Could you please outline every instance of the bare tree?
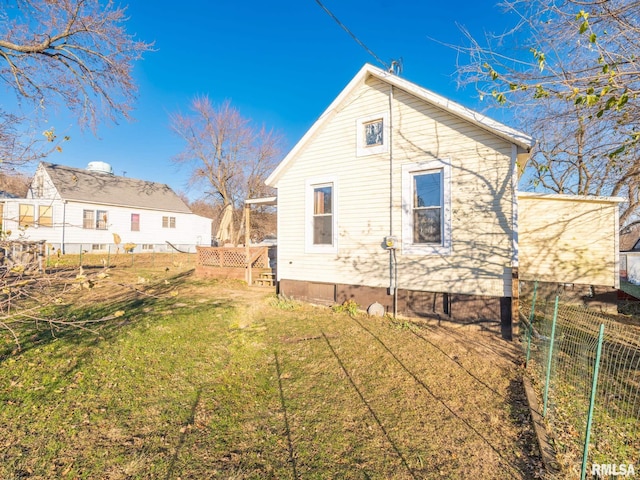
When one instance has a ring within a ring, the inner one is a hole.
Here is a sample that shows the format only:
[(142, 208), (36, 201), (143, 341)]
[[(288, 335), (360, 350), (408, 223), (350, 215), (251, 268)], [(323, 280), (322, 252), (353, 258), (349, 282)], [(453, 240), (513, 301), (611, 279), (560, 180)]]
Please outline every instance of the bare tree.
[(16, 94), (18, 105), (23, 109), (18, 113), (0, 111), (0, 152), (4, 159), (28, 160), (48, 152), (55, 137), (52, 128), (45, 131), (45, 148), (34, 148), (38, 141), (32, 138), (21, 141), (17, 138), (20, 133), (15, 127), (17, 122), (36, 117), (44, 118), (50, 108), (62, 105), (76, 115), (80, 124), (94, 130), (103, 119), (114, 121), (120, 117), (129, 118), (137, 90), (132, 75), (133, 65), (152, 45), (137, 40), (125, 30), (126, 10), (110, 1), (94, 0), (10, 0), (3, 3), (0, 17), (0, 82)]
[(185, 149), (173, 160), (180, 165), (188, 165), (191, 170), (190, 185), (201, 188), (206, 198), (221, 206), (221, 212), (226, 208), (232, 208), (235, 236), (234, 243), (238, 243), (243, 226), (241, 208), (245, 199), (270, 195), (274, 191), (264, 184), (264, 180), (275, 166), (281, 151), (281, 136), (264, 128), (256, 128), (249, 119), (245, 118), (227, 101), (218, 106), (214, 106), (207, 96), (195, 98), (191, 104), (192, 114), (177, 113), (170, 116), (171, 129), (185, 141)]
[(640, 3), (636, 0), (532, 0), (507, 0), (500, 5), (519, 21), (512, 29), (500, 35), (488, 34), (480, 41), (467, 32), (468, 46), (459, 49), (469, 61), (459, 65), (460, 83), (475, 85), (481, 97), (493, 98), (498, 105), (513, 108), (515, 118), (521, 126), (536, 137), (538, 147), (528, 166), (526, 177), (532, 186), (541, 186), (548, 190), (563, 193), (624, 196), (627, 201), (621, 210), (621, 225), (633, 218), (640, 204), (640, 163), (638, 156), (640, 109)]

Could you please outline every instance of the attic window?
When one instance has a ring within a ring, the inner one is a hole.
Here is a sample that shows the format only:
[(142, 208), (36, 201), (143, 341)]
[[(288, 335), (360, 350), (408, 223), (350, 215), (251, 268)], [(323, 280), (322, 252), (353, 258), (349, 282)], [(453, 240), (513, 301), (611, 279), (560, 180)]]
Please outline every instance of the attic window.
[(364, 132), (365, 146), (370, 147), (379, 145), (383, 145), (383, 119), (373, 121), (364, 124)]
[(357, 120), (356, 128), (357, 136), (357, 151), (356, 153), (358, 157), (378, 154), (388, 152), (389, 148), (389, 137), (390, 131), (389, 126), (388, 113), (382, 111), (381, 113), (361, 118)]

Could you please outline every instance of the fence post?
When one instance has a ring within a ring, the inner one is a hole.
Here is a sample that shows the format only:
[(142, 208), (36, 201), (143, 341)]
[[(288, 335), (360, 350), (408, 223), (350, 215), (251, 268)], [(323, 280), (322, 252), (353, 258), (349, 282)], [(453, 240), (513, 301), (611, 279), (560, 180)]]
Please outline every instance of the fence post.
[(108, 248), (107, 261), (106, 265), (108, 269), (110, 266), (110, 244), (108, 244)]
[(546, 413), (548, 400), (548, 396), (551, 373), (553, 353), (556, 325), (557, 321), (558, 309), (559, 297), (557, 294), (555, 301), (554, 312), (553, 316), (552, 327), (548, 357), (546, 376), (544, 391), (543, 413), (543, 417), (546, 417)]
[(601, 323), (599, 332), (594, 369), (592, 384), (588, 414), (585, 439), (581, 473), (581, 480), (585, 480), (586, 476), (586, 471), (588, 456), (588, 450), (590, 439), (591, 427), (597, 386), (600, 358), (601, 355), (605, 325)]
[(538, 284), (537, 279), (534, 284), (534, 289), (530, 314), (529, 319), (529, 323), (527, 345), (526, 359), (525, 363), (525, 367), (528, 366), (529, 361), (530, 357), (531, 339), (533, 327), (533, 321), (535, 313), (535, 307), (537, 295), (537, 290)]
[(80, 249), (79, 262), (79, 266), (82, 266), (83, 247), (82, 243), (81, 245), (80, 243)]

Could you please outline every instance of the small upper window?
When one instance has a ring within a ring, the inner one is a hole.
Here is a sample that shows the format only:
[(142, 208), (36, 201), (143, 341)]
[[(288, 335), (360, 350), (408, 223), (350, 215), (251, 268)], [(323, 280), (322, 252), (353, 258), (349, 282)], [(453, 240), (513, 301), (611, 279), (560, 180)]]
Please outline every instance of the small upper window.
[(388, 152), (389, 148), (388, 141), (390, 133), (388, 117), (388, 113), (385, 112), (358, 119), (356, 124), (357, 132), (356, 138), (357, 144), (357, 156), (364, 156), (378, 154)]
[(135, 213), (131, 213), (131, 231), (140, 231), (140, 214)]
[(364, 132), (365, 144), (366, 147), (370, 147), (374, 146), (383, 145), (383, 120), (379, 119), (371, 122), (366, 123), (363, 125), (365, 130)]

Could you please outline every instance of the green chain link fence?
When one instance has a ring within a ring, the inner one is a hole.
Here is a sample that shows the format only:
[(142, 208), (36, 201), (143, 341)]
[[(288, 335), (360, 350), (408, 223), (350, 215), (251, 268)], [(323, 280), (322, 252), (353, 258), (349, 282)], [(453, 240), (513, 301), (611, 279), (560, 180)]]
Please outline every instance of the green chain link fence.
[(591, 478), (591, 465), (598, 464), (633, 466), (640, 476), (640, 319), (616, 314), (597, 311), (581, 305), (558, 289), (557, 295), (541, 294), (539, 285), (521, 285), (521, 291), (528, 292), (520, 298), (520, 335), (527, 359), (527, 372), (542, 400), (545, 420), (556, 447), (558, 458), (569, 478)]

